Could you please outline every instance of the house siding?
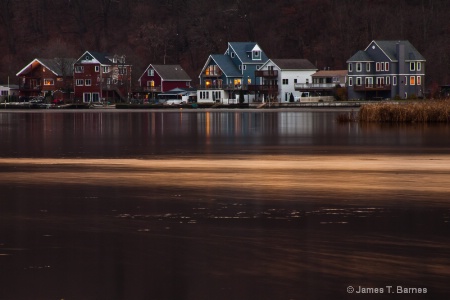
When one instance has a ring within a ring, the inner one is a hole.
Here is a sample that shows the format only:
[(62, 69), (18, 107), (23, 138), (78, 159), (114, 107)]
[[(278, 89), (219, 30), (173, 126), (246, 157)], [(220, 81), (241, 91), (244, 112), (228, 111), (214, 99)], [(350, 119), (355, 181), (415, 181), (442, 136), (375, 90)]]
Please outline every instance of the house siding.
[[(374, 41), (366, 48), (365, 52), (373, 61), (370, 65), (370, 72), (365, 69), (365, 61), (352, 59), (347, 62), (350, 65), (348, 74), (351, 85), (348, 86), (348, 95), (349, 99), (360, 99), (393, 98), (398, 97), (403, 98), (407, 98), (413, 95), (418, 96), (423, 96), (425, 75), (425, 60), (421, 57), (408, 61), (408, 57), (412, 55), (419, 55), (407, 41), (395, 42), (383, 42), (384, 47), (389, 47), (392, 49), (381, 49), (381, 46)], [(410, 66), (411, 61), (415, 64), (420, 63), (421, 71), (411, 71)], [(362, 67), (360, 72), (357, 71), (356, 64), (362, 62)], [(371, 84), (367, 84), (366, 78), (371, 78)], [(377, 63), (384, 68), (377, 70)], [(388, 63), (389, 69), (385, 70), (386, 63)], [(389, 54), (385, 53), (389, 50)]]

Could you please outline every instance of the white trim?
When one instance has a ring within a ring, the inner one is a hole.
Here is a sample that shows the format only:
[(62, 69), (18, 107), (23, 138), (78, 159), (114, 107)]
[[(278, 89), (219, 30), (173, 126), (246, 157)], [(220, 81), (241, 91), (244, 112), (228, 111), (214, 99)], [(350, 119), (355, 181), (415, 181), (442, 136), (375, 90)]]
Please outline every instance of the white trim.
[(368, 51), (366, 50), (373, 44), (375, 44), (382, 53), (392, 62), (393, 62), (395, 61), (391, 59), (382, 48), (383, 47), (381, 47), (377, 44), (375, 40), (374, 40), (370, 43), (369, 44), (364, 51)]

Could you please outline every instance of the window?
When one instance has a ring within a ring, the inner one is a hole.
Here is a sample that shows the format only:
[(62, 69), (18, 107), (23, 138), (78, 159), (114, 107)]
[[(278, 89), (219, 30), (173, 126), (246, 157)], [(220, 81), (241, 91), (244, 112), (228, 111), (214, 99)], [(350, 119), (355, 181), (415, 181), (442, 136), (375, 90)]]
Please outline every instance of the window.
[(99, 72), (100, 68), (100, 66), (95, 66), (95, 72)]
[(83, 101), (86, 102), (91, 102), (91, 93), (84, 93), (83, 96)]
[(393, 78), (393, 85), (396, 86), (397, 84), (397, 78), (395, 75)]
[(386, 85), (390, 85), (390, 78), (388, 75), (386, 78)]
[(235, 57), (235, 53), (233, 52), (231, 52), (231, 57), (234, 58)]
[(384, 64), (385, 66), (384, 67), (385, 71), (389, 71), (389, 62), (385, 62)]
[(44, 86), (54, 85), (54, 79), (44, 79)]
[(413, 76), (410, 76), (410, 85), (415, 85), (415, 78), (417, 77)]
[(353, 77), (349, 77), (349, 86), (353, 86)]
[(148, 69), (147, 74), (149, 76), (154, 76), (154, 69)]
[(421, 71), (421, 62), (417, 62), (416, 70), (419, 71)]
[(348, 71), (351, 72), (353, 72), (352, 63), (349, 63), (348, 67)]
[(356, 63), (356, 72), (361, 72), (362, 70), (362, 64), (360, 63)]
[(83, 86), (84, 84), (84, 80), (82, 79), (76, 79), (76, 86)]
[(91, 86), (91, 79), (86, 79), (85, 82), (86, 87), (87, 86)]
[(91, 100), (92, 98), (92, 102), (100, 102), (99, 99), (100, 101), (99, 93), (92, 93)]
[(155, 83), (153, 80), (151, 81), (147, 81), (147, 87), (154, 87)]
[(75, 66), (75, 73), (83, 73), (84, 71), (84, 66)]
[(385, 71), (385, 65), (382, 61), (380, 64), (381, 69), (379, 70), (381, 71)]
[(415, 62), (410, 62), (410, 71), (415, 71)]
[(256, 60), (260, 60), (261, 58), (260, 51), (253, 51), (253, 59)]
[(361, 77), (357, 77), (356, 80), (356, 86), (361, 86), (362, 84), (362, 78)]
[(370, 68), (371, 70), (370, 65), (370, 64), (368, 61), (366, 64), (366, 72), (370, 72)]
[(376, 65), (376, 70), (378, 73), (381, 69), (381, 66), (379, 62), (377, 62)]
[(416, 83), (417, 85), (421, 85), (421, 76), (417, 76), (417, 80)]
[(288, 79), (282, 79), (282, 84), (284, 85), (288, 85), (289, 81)]
[(103, 69), (103, 73), (109, 73), (110, 71), (108, 66), (104, 66)]
[(404, 78), (404, 85), (407, 85), (408, 84), (408, 80), (406, 75)]
[(373, 77), (366, 77), (365, 80), (365, 86), (370, 88), (373, 87)]
[(6, 90), (2, 90), (1, 93), (2, 96), (7, 96), (8, 95), (8, 91)]
[(239, 68), (239, 70), (246, 70), (246, 65), (240, 65)]
[(124, 75), (127, 74), (127, 68), (125, 67), (119, 67), (119, 73), (120, 75)]

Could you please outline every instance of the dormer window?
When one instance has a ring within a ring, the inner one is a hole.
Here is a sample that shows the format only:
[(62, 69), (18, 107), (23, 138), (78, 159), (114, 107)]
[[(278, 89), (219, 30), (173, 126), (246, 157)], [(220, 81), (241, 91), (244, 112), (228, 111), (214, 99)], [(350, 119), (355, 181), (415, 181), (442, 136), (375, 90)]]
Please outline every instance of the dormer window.
[(253, 50), (255, 51), (252, 51), (253, 59), (254, 60), (261, 60), (261, 51), (257, 50)]

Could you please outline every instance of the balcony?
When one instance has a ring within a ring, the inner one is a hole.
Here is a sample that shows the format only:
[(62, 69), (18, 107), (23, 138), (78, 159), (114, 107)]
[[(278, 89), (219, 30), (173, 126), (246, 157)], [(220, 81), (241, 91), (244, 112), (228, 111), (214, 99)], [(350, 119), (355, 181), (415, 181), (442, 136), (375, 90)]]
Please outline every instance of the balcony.
[(391, 85), (389, 84), (367, 84), (363, 85), (354, 85), (353, 87), (354, 91), (390, 91), (391, 89)]
[(202, 84), (199, 88), (199, 89), (214, 90), (212, 89), (221, 90), (232, 90), (230, 91), (239, 90), (247, 90), (248, 86), (247, 85), (237, 84)]
[(19, 90), (22, 91), (40, 91), (42, 90), (42, 86), (40, 85), (24, 84), (22, 84), (19, 86)]
[(339, 83), (296, 83), (294, 86), (295, 90), (299, 91), (318, 90), (333, 90), (336, 86)]
[(273, 78), (277, 78), (278, 76), (278, 70), (258, 70), (260, 71), (255, 71), (255, 77)]
[(278, 92), (278, 85), (248, 85), (248, 90), (251, 91), (268, 92)]
[(142, 87), (142, 91), (145, 92), (161, 92), (161, 86), (145, 86), (147, 87)]

